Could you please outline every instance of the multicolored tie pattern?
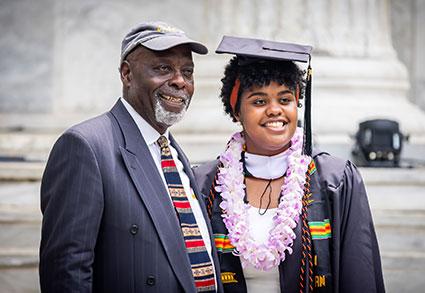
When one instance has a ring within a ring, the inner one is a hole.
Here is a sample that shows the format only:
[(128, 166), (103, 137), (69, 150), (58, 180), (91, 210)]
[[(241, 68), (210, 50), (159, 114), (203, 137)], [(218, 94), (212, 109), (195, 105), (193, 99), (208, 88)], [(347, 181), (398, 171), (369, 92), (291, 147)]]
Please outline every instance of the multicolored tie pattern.
[(161, 136), (157, 141), (161, 148), (161, 164), (164, 176), (167, 183), (169, 192), (171, 197), (179, 219), (186, 247), (190, 261), (196, 287), (198, 292), (215, 292), (215, 283), (214, 270), (203, 240), (189, 201), (187, 197), (169, 147), (167, 137)]

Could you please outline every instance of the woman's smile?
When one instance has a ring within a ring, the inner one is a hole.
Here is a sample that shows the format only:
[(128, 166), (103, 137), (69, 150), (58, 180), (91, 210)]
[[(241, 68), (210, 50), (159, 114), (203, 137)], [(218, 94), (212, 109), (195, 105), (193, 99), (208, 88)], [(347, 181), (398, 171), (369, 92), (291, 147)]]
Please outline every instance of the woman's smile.
[(288, 124), (285, 121), (281, 120), (271, 120), (264, 123), (263, 122), (263, 127), (265, 127), (271, 130), (276, 131), (282, 131), (286, 128), (284, 127)]

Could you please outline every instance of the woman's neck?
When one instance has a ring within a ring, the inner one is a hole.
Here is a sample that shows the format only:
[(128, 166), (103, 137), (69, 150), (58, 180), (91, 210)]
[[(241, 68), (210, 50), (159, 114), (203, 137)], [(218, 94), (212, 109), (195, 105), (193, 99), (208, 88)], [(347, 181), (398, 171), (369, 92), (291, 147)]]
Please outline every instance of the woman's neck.
[(253, 177), (245, 177), (246, 194), (246, 198), (249, 204), (255, 208), (259, 208), (259, 213), (264, 212), (268, 209), (273, 208), (277, 208), (281, 192), (281, 188), (284, 181), (284, 176), (273, 180), (266, 180)]

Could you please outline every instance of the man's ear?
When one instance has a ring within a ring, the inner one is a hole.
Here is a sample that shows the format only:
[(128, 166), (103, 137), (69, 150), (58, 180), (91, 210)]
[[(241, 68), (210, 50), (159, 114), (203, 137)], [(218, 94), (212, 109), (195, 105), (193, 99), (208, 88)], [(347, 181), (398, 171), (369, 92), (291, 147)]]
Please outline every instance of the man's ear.
[(126, 60), (124, 60), (121, 64), (119, 69), (120, 73), (120, 77), (122, 82), (125, 87), (128, 87), (130, 84), (132, 79), (132, 75), (129, 62)]

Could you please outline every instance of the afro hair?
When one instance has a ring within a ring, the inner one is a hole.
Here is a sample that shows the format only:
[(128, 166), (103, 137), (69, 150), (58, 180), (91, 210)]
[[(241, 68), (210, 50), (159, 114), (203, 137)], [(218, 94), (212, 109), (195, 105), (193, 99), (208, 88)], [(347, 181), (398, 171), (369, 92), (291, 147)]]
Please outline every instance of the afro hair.
[[(234, 56), (225, 67), (224, 76), (221, 80), (222, 86), (220, 96), (226, 113), (229, 114), (233, 121), (237, 121), (234, 113), (238, 113), (240, 108), (240, 97), (245, 89), (249, 89), (254, 86), (266, 86), (273, 82), (287, 86), (290, 90), (295, 91), (298, 85), (300, 89), (300, 98), (304, 97), (303, 96), (305, 85), (305, 71), (300, 69), (293, 61), (281, 61), (258, 59), (245, 59), (244, 57)], [(234, 85), (237, 78), (240, 80), (240, 86), (238, 94), (238, 98), (234, 112), (232, 109), (230, 102), (230, 96)]]

